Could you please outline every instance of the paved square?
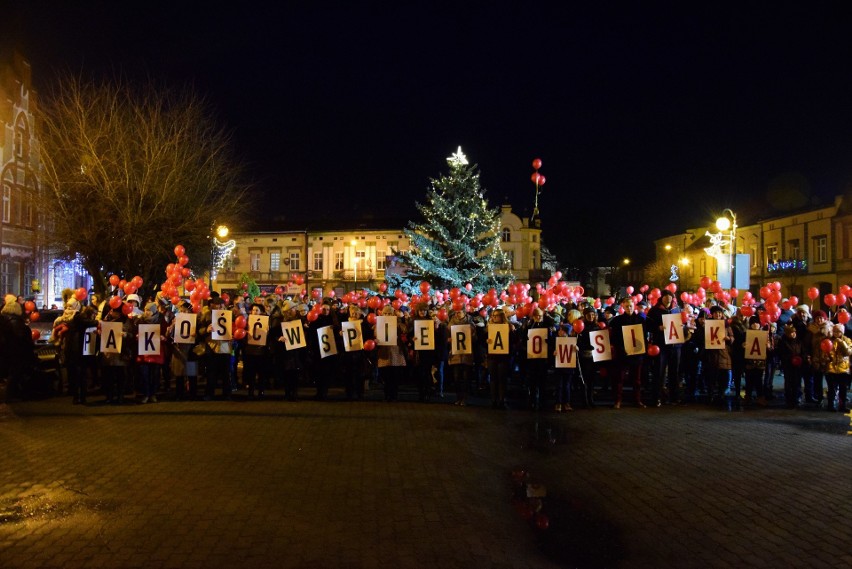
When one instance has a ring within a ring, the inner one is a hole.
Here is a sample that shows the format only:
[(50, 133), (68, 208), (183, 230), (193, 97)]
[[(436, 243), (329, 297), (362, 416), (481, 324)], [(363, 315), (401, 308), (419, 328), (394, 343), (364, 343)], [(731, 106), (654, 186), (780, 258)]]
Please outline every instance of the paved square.
[[(223, 401), (75, 407), (66, 396), (55, 398), (0, 406), (0, 567), (353, 567), (838, 567), (852, 567), (849, 533), (852, 520), (852, 439), (849, 415), (768, 409), (729, 413), (701, 406), (580, 410), (564, 414), (492, 410), (484, 403), (461, 408), (445, 403)], [(541, 509), (551, 522), (545, 531), (520, 516), (511, 473), (522, 469), (548, 490)]]

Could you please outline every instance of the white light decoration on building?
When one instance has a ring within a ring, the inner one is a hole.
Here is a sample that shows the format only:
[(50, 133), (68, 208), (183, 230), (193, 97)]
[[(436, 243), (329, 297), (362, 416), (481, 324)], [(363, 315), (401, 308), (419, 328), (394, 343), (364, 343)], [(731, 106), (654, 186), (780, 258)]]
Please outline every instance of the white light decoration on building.
[(236, 246), (236, 241), (232, 239), (222, 243), (218, 238), (214, 237), (213, 239), (212, 262), (212, 270), (211, 279), (216, 279), (218, 271), (223, 267), (225, 262), (235, 248)]

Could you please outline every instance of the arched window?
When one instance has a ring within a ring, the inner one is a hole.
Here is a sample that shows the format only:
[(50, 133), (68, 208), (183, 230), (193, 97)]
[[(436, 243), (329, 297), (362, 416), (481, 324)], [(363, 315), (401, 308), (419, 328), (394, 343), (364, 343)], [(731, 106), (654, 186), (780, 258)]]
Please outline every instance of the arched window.
[(502, 242), (510, 242), (511, 240), (511, 230), (508, 228), (503, 228), (502, 233)]

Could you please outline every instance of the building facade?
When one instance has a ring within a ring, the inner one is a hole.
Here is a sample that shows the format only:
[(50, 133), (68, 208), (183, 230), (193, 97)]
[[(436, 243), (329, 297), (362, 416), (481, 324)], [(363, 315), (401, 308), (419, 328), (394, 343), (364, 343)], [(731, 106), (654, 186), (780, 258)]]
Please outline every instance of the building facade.
[(32, 88), (30, 65), (19, 53), (0, 56), (0, 184), (2, 188), (2, 204), (0, 208), (0, 291), (34, 299), (38, 306), (61, 305), (62, 289), (90, 288), (91, 280), (79, 261), (65, 261), (56, 259), (48, 244), (49, 216), (36, 207), (36, 199), (40, 191), (39, 177), (40, 171), (39, 147), (34, 118), (38, 99)]
[[(749, 289), (756, 297), (760, 288), (770, 282), (781, 282), (784, 296), (794, 295), (808, 302), (806, 294), (811, 287), (819, 288), (821, 299), (824, 294), (838, 292), (840, 285), (852, 283), (852, 205), (848, 196), (837, 196), (832, 203), (754, 222), (736, 228), (735, 253), (748, 256), (749, 278)], [(662, 266), (677, 266), (679, 275), (679, 289), (689, 291), (697, 290), (702, 276), (718, 277), (720, 257), (713, 255), (709, 234), (720, 234), (714, 226), (709, 226), (690, 229), (681, 234), (671, 235), (655, 241), (656, 264)], [(730, 253), (730, 237), (722, 235), (722, 261), (724, 263)]]
[[(321, 289), (326, 295), (330, 290), (339, 295), (351, 290), (364, 288), (375, 289), (385, 280), (386, 271), (393, 270), (394, 252), (407, 252), (411, 245), (402, 228), (361, 228), (337, 230), (315, 230), (237, 233), (230, 234), (236, 244), (213, 283), (213, 288), (218, 291), (237, 290), (242, 274), (248, 275), (266, 292), (304, 278), (303, 285), (291, 285), (290, 294), (304, 290)], [(518, 281), (527, 282), (533, 277), (541, 277), (541, 228), (531, 226), (529, 218), (522, 218), (512, 212), (511, 206), (501, 206), (501, 247), (511, 261), (507, 271), (513, 273)]]

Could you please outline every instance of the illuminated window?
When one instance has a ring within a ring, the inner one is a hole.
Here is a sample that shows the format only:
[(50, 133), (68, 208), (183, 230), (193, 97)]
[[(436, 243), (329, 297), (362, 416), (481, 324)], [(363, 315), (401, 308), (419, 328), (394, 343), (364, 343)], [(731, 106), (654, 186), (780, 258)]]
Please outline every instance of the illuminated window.
[(3, 185), (2, 208), (2, 221), (9, 224), (11, 215), (11, 187), (6, 184)]
[(821, 236), (813, 238), (814, 263), (822, 263), (827, 262), (827, 236)]
[(387, 265), (387, 261), (386, 259), (387, 255), (387, 251), (377, 251), (377, 270), (385, 270)]
[(260, 271), (260, 259), (261, 255), (260, 252), (250, 252), (250, 270), (255, 272)]
[(778, 260), (778, 249), (777, 245), (768, 245), (766, 251), (767, 263), (776, 263)]
[(323, 252), (314, 252), (313, 255), (313, 270), (318, 271), (323, 271)]
[(270, 271), (275, 272), (280, 271), (280, 256), (281, 256), (280, 252), (270, 252)]
[(507, 263), (506, 264), (506, 268), (511, 269), (515, 268), (514, 267), (514, 251), (507, 251), (506, 254)]
[(511, 230), (508, 228), (503, 228), (502, 233), (502, 242), (510, 242), (511, 240)]
[(300, 252), (290, 252), (290, 271), (297, 271), (301, 270), (300, 267)]
[(792, 240), (787, 242), (788, 253), (787, 257), (793, 259), (800, 259), (800, 243), (798, 239)]
[(344, 268), (344, 256), (343, 252), (336, 252), (335, 255), (335, 262), (334, 266), (335, 270), (343, 270)]

